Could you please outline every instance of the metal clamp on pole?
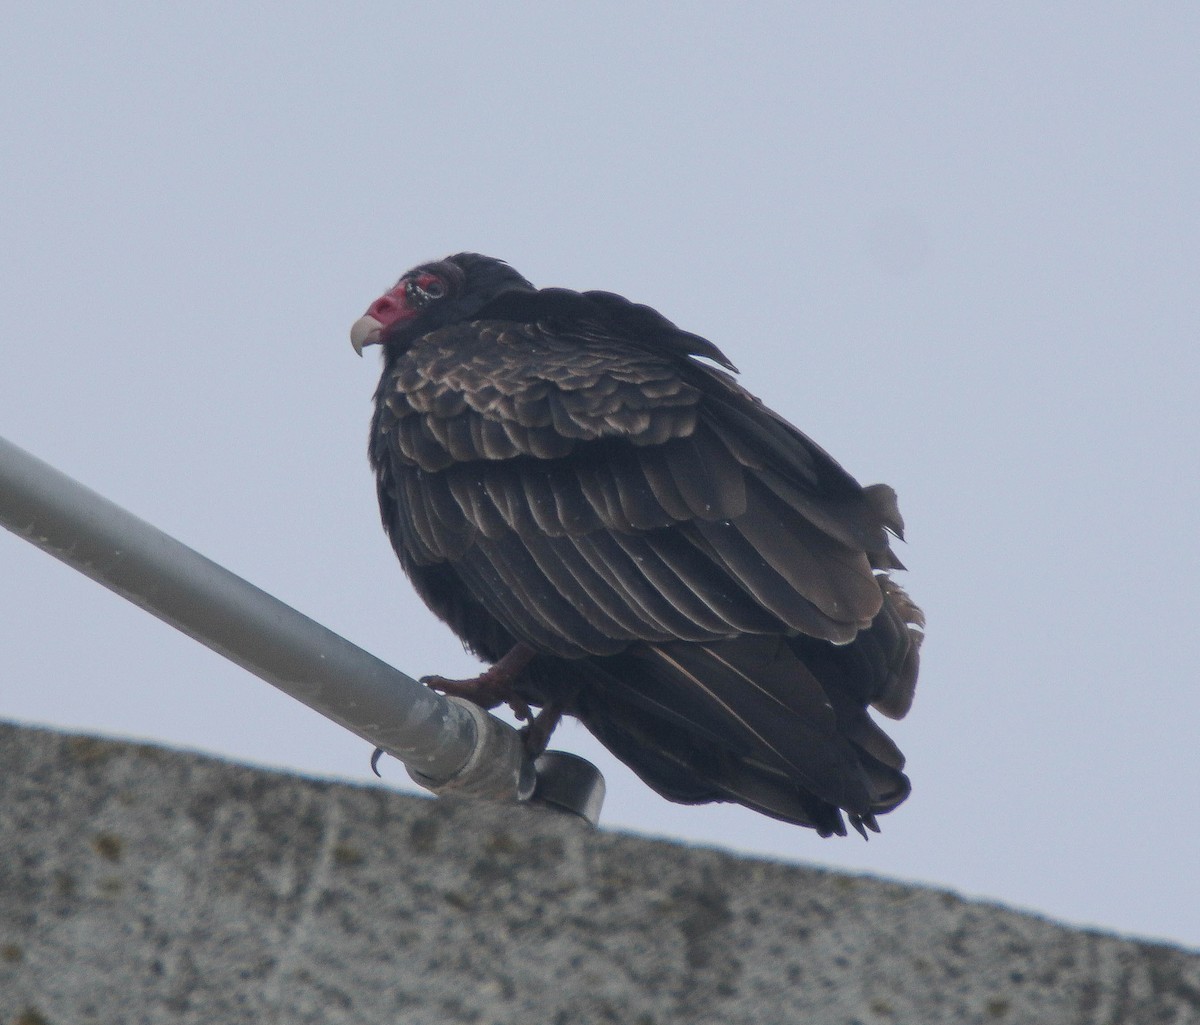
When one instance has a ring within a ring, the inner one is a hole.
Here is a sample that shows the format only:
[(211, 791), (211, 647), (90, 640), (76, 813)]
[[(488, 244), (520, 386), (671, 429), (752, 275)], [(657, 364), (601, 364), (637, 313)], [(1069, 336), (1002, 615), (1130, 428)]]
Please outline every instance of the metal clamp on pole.
[(467, 702), (447, 699), (0, 437), (0, 522), (4, 527), (406, 763), (414, 780), (438, 792), (455, 791), (502, 799), (528, 799), (534, 791), (535, 774), (515, 729)]
[(536, 781), (534, 765), (528, 760), (519, 732), (476, 705), (459, 697), (449, 696), (444, 699), (465, 711), (474, 721), (476, 742), (468, 760), (450, 776), (442, 778), (433, 777), (408, 765), (408, 774), (413, 781), (436, 794), (459, 793), (483, 798), (528, 800), (534, 793)]
[(525, 801), (558, 812), (574, 815), (593, 826), (598, 824), (606, 791), (604, 779), (597, 767), (579, 756), (563, 751), (548, 750), (531, 763), (527, 756), (519, 733), (478, 706), (458, 697), (449, 696), (447, 700), (464, 708), (475, 720), (478, 739), (473, 755), (456, 773), (445, 779), (434, 779), (408, 766), (408, 774), (414, 782), (440, 796), (457, 793), (488, 799)]
[(598, 824), (606, 791), (605, 779), (595, 765), (578, 756), (567, 752), (548, 750), (535, 761), (536, 786), (531, 799), (533, 803), (578, 816), (594, 826)]

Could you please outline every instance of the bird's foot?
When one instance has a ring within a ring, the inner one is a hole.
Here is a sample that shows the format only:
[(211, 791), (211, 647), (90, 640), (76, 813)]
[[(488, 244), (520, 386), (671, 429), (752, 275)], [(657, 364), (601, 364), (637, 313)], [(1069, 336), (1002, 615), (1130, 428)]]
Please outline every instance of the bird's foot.
[[(536, 653), (533, 649), (518, 643), (498, 661), (478, 676), (465, 679), (451, 679), (435, 675), (423, 677), (420, 682), (442, 693), (462, 698), (489, 710), (506, 703), (518, 720), (527, 723), (520, 731), (525, 748), (531, 759), (535, 759), (545, 751), (552, 733), (562, 718), (564, 706), (560, 701), (547, 704), (535, 716), (528, 702), (515, 693), (515, 684)], [(377, 757), (371, 761), (373, 768)]]
[(478, 676), (466, 679), (451, 679), (435, 675), (423, 677), (420, 681), (433, 689), (448, 695), (462, 698), (489, 710), (506, 702), (520, 721), (530, 721), (533, 717), (529, 704), (514, 693), (515, 683), (536, 653), (524, 644), (517, 644), (498, 661)]
[[(488, 710), (492, 709), (506, 702), (519, 720), (530, 723), (530, 729), (542, 716), (535, 717), (528, 703), (514, 693), (514, 684), (536, 653), (523, 644), (517, 644), (497, 662), (476, 677), (465, 679), (451, 679), (436, 675), (422, 677), (420, 682), (441, 693), (462, 698)], [(370, 761), (371, 770), (379, 777), (378, 762), (386, 752), (381, 748), (375, 748)]]

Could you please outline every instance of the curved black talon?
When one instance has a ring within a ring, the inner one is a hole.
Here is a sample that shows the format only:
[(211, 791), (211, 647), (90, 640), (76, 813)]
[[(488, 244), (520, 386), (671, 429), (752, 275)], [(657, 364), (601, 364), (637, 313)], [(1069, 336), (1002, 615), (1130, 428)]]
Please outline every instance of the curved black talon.
[(371, 757), (370, 762), (371, 769), (378, 778), (382, 778), (378, 768), (379, 759), (386, 753), (384, 749), (380, 747), (376, 747)]

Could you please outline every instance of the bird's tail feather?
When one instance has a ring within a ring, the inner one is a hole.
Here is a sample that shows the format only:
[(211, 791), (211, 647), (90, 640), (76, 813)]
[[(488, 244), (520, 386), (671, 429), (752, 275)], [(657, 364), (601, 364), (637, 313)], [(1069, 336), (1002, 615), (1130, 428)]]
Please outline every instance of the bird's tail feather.
[(803, 638), (748, 636), (703, 644), (682, 642), (641, 646), (619, 656), (566, 664), (587, 677), (575, 712), (596, 737), (661, 795), (678, 802), (734, 801), (776, 818), (813, 827), (824, 835), (846, 832), (841, 810), (859, 830), (876, 829), (875, 815), (895, 808), (910, 792), (901, 752), (871, 719), (865, 707), (882, 685), (858, 677), (876, 671), (881, 638), (871, 638), (875, 625), (861, 637), (868, 650), (854, 654), (859, 642), (837, 647)]

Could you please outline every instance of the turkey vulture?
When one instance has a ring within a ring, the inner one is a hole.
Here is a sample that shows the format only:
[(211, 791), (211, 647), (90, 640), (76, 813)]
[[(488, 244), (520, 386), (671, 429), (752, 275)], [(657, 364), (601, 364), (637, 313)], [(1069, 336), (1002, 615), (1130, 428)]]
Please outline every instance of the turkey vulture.
[(384, 359), (368, 444), (384, 527), (407, 575), (426, 604), (491, 668), (473, 681), (427, 681), (491, 708), (507, 700), (524, 718), (539, 707), (525, 739), (536, 754), (561, 714), (573, 715), (663, 798), (682, 803), (731, 801), (826, 835), (847, 833), (842, 811), (862, 835), (909, 794), (903, 755), (871, 718), (868, 705), (895, 719), (907, 713), (914, 692), (924, 617), (889, 573), (901, 568), (887, 537), (903, 532), (894, 492), (884, 484), (863, 488), (817, 445), (735, 382), (736, 369), (713, 343), (614, 293), (535, 287), (503, 261), (463, 252), (407, 272), (351, 329), (354, 348), (380, 344)]

